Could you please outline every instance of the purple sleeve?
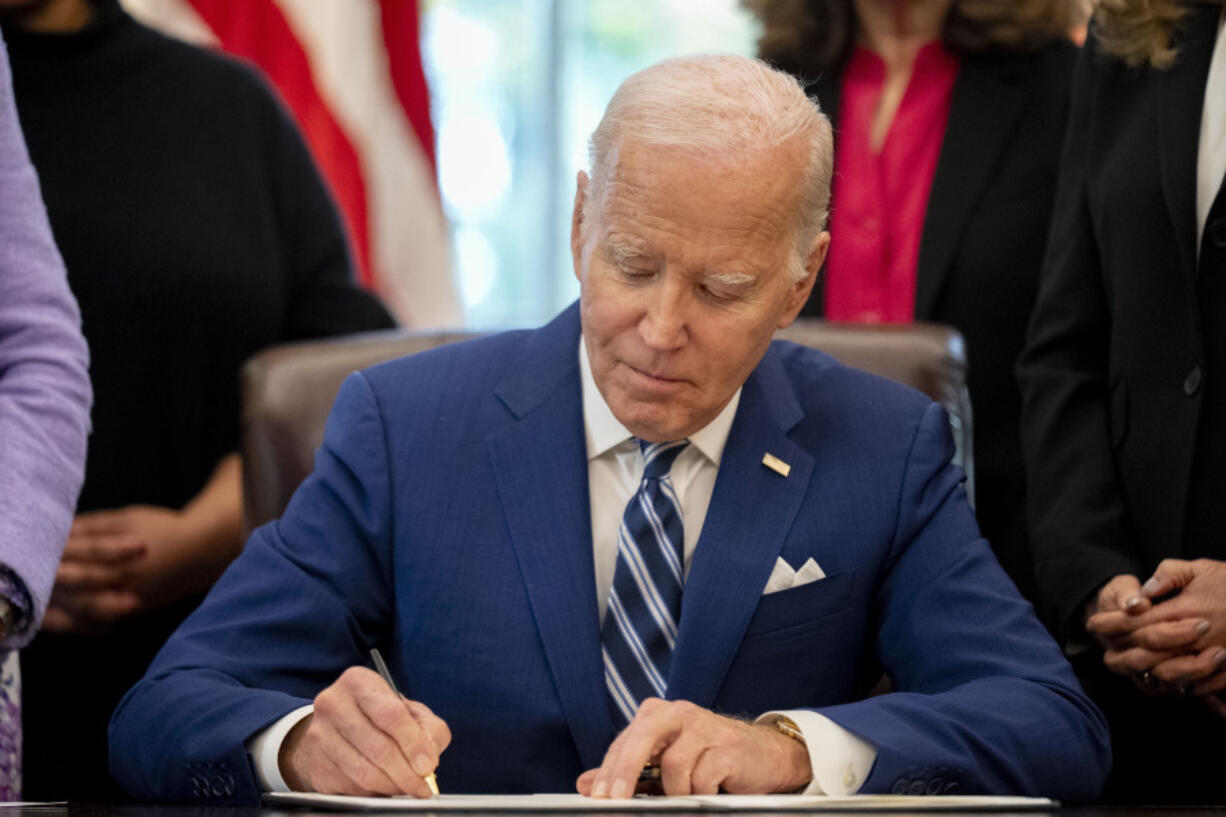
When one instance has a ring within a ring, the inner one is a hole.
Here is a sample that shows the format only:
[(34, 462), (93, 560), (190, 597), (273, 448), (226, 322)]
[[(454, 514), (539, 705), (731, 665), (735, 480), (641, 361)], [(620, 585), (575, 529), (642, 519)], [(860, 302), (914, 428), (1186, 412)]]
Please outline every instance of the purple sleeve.
[(88, 350), (80, 329), (80, 312), (67, 284), (64, 266), (53, 239), (34, 170), (25, 147), (15, 107), (6, 47), (0, 38), (0, 565), (20, 584), (10, 602), (25, 606), (22, 625), (0, 645), (5, 648), (20, 647), (33, 636), (46, 606), (82, 483), (92, 395), (88, 372)]

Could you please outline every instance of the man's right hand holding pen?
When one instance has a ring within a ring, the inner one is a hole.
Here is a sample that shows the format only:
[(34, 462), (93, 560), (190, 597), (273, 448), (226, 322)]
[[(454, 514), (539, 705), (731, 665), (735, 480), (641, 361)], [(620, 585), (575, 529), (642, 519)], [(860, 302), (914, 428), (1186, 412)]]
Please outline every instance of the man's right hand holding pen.
[(376, 672), (362, 667), (351, 667), (315, 698), (314, 713), (293, 727), (280, 748), (279, 765), (283, 778), (292, 790), (355, 795), (384, 795), (407, 794), (424, 798), (432, 795), (425, 778), (434, 772), (451, 738), (449, 727), (424, 704), (398, 696)]

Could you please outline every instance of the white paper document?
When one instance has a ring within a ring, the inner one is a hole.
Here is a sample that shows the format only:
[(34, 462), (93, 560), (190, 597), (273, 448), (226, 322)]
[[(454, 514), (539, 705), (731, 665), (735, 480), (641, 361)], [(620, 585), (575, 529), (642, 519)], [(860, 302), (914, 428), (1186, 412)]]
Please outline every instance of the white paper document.
[(264, 799), (265, 806), (302, 805), (331, 810), (366, 811), (621, 811), (686, 811), (888, 811), (895, 812), (942, 811), (1032, 811), (1058, 809), (1058, 802), (1042, 798), (977, 796), (854, 795), (839, 797), (787, 794), (763, 795), (722, 795), (671, 797), (642, 796), (627, 800), (593, 799), (574, 794), (489, 795), (443, 794), (428, 800), (409, 797), (362, 797), (308, 793), (266, 793)]
[(43, 807), (44, 806), (63, 806), (67, 805), (68, 801), (10, 801), (8, 802), (0, 802), (0, 809), (9, 808)]

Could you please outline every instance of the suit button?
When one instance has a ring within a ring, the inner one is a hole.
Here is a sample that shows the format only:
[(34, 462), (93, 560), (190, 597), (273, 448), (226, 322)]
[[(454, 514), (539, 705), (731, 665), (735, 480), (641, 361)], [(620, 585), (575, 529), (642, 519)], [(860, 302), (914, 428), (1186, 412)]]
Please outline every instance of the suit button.
[(1202, 377), (1200, 366), (1198, 365), (1193, 367), (1185, 379), (1183, 386), (1185, 394), (1190, 397), (1197, 393), (1201, 385)]
[(1226, 218), (1218, 218), (1206, 226), (1206, 236), (1212, 243), (1218, 247), (1226, 247)]
[(911, 795), (923, 795), (926, 789), (924, 781), (920, 780), (915, 780), (910, 786), (907, 793)]

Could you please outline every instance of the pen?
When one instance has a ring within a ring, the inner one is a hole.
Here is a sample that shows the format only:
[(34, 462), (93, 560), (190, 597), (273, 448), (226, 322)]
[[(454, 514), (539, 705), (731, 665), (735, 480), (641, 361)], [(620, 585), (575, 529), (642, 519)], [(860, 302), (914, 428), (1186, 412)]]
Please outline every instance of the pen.
[[(373, 647), (369, 653), (378, 673), (398, 697), (404, 697), (398, 689), (378, 649)], [(424, 778), (433, 795), (439, 795), (439, 791), (435, 773), (432, 772)]]
[(658, 796), (666, 794), (663, 787), (662, 771), (658, 763), (649, 762), (644, 765), (639, 774), (635, 790), (636, 795)]

